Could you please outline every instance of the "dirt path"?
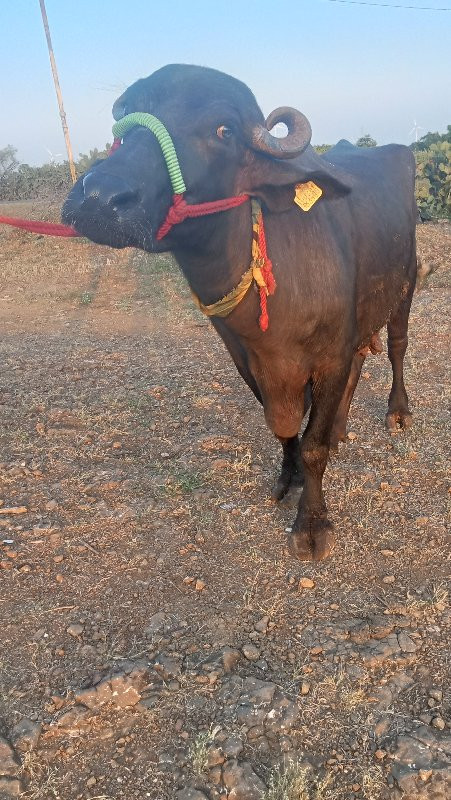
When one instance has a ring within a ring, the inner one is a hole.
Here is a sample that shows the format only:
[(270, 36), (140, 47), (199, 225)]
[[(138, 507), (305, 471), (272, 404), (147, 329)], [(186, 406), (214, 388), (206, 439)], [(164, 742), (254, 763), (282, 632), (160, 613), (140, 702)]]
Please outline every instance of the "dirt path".
[[(61, 243), (13, 231), (0, 230), (0, 317), (2, 321), (0, 396), (0, 797), (83, 799), (213, 800), (228, 796), (237, 800), (374, 800), (401, 797), (446, 799), (451, 793), (449, 650), (451, 619), (448, 604), (450, 550), (446, 527), (446, 474), (449, 439), (447, 332), (450, 233), (446, 226), (420, 226), (419, 239), (424, 261), (436, 270), (414, 301), (406, 377), (416, 424), (408, 434), (390, 438), (382, 428), (391, 376), (386, 355), (367, 360), (351, 412), (349, 441), (330, 462), (325, 487), (339, 542), (330, 561), (318, 566), (297, 564), (287, 555), (284, 530), (295, 515), (288, 502), (276, 508), (267, 497), (279, 463), (279, 450), (266, 428), (259, 407), (235, 371), (218, 338), (190, 303), (188, 292), (169, 258), (105, 250), (85, 242)], [(284, 775), (279, 765), (293, 764)]]

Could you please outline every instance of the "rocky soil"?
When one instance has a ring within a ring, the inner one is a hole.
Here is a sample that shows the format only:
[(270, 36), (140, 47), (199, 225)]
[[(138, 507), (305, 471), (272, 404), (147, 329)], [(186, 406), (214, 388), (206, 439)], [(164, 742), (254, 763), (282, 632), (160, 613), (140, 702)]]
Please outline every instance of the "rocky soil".
[(422, 260), (422, 289), (415, 295), (406, 372), (415, 424), (409, 433), (390, 437), (382, 428), (391, 376), (386, 354), (367, 359), (351, 412), (348, 442), (331, 458), (326, 479), (327, 498), (339, 538), (330, 560), (320, 565), (295, 563), (285, 550), (285, 531), (293, 519), (295, 497), (273, 506), (268, 494), (279, 463), (278, 449), (265, 427), (261, 411), (237, 374), (211, 328), (191, 305), (188, 293), (170, 258), (106, 250), (82, 241), (65, 243), (0, 229), (0, 313), (2, 319), (0, 409), (0, 798), (38, 800), (220, 800), (447, 800), (451, 795), (449, 540), (447, 521), (449, 428), (447, 352), (451, 234), (447, 225), (420, 225), (417, 233)]

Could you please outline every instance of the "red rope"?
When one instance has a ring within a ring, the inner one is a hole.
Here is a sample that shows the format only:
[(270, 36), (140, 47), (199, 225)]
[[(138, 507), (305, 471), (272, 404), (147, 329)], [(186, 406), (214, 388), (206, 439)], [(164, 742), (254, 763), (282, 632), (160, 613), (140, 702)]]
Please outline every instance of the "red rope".
[(160, 227), (155, 238), (159, 241), (165, 236), (174, 225), (182, 222), (187, 218), (194, 218), (219, 212), (233, 208), (241, 205), (249, 199), (248, 195), (242, 195), (199, 204), (188, 205), (185, 200), (183, 194), (175, 194), (173, 197), (173, 203), (168, 212), (165, 220)]
[(66, 237), (79, 237), (80, 235), (74, 228), (57, 223), (53, 223), (40, 221), (35, 221), (18, 218), (13, 218), (4, 216), (0, 216), (0, 223), (6, 224), (39, 234)]
[(113, 154), (121, 145), (121, 139), (119, 138), (115, 138), (112, 145), (109, 150), (107, 155), (109, 156)]
[(267, 251), (266, 240), (262, 213), (260, 211), (259, 220), (258, 243), (260, 252), (260, 256), (263, 261), (261, 268), (262, 275), (265, 281), (266, 287), (259, 287), (261, 314), (259, 320), (259, 326), (263, 332), (267, 330), (269, 323), (269, 318), (267, 308), (267, 296), (274, 294), (276, 288), (276, 284), (272, 269), (272, 263), (268, 256)]
[[(74, 228), (58, 223), (54, 223), (28, 220), (20, 218), (13, 218), (4, 216), (0, 216), (0, 223), (23, 229), (29, 232), (46, 235), (65, 237), (80, 237), (80, 234)], [(108, 153), (109, 156), (116, 151), (121, 145), (121, 139), (115, 139)]]

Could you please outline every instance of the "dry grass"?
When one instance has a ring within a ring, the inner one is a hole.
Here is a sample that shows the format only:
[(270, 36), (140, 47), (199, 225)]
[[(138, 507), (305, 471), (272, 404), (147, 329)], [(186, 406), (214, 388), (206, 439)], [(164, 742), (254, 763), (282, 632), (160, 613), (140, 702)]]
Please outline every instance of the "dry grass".
[(340, 794), (333, 787), (333, 776), (330, 772), (323, 778), (313, 778), (311, 768), (307, 768), (300, 763), (293, 762), (285, 769), (277, 766), (271, 773), (268, 780), (268, 787), (262, 800), (339, 800)]
[(189, 748), (189, 758), (192, 770), (195, 776), (200, 777), (204, 776), (207, 770), (209, 749), (213, 746), (215, 737), (220, 729), (217, 725), (216, 727), (212, 727), (207, 731), (199, 733), (194, 739)]
[(383, 795), (385, 789), (386, 791), (386, 780), (384, 772), (382, 768), (377, 766), (370, 766), (364, 774), (363, 774), (361, 782), (363, 797), (367, 800), (379, 800)]
[(338, 708), (342, 714), (346, 715), (357, 709), (364, 707), (368, 695), (362, 686), (355, 686), (349, 678), (342, 667), (339, 667), (334, 674), (328, 675), (314, 687), (314, 698), (318, 705), (330, 708)]

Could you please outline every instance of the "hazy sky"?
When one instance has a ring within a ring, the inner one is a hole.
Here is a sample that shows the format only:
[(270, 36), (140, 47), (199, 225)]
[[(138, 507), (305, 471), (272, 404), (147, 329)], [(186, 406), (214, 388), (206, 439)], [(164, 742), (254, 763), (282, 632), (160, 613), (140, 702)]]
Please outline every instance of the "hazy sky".
[[(111, 107), (115, 98), (133, 81), (168, 63), (192, 63), (218, 68), (243, 80), (253, 91), (265, 115), (278, 105), (292, 105), (303, 111), (312, 122), (313, 143), (334, 142), (343, 137), (353, 141), (368, 131), (380, 144), (392, 141), (410, 143), (414, 120), (426, 130), (443, 131), (451, 121), (451, 13), (395, 8), (397, 4), (451, 9), (451, 0), (372, 0), (389, 4), (390, 8), (316, 0), (110, 0), (46, 0), (47, 11), (75, 156), (111, 140)], [(21, 161), (37, 164), (50, 160), (47, 148), (54, 154), (64, 154), (64, 145), (38, 0), (0, 0), (2, 111), (0, 122), (0, 148), (13, 143)]]

